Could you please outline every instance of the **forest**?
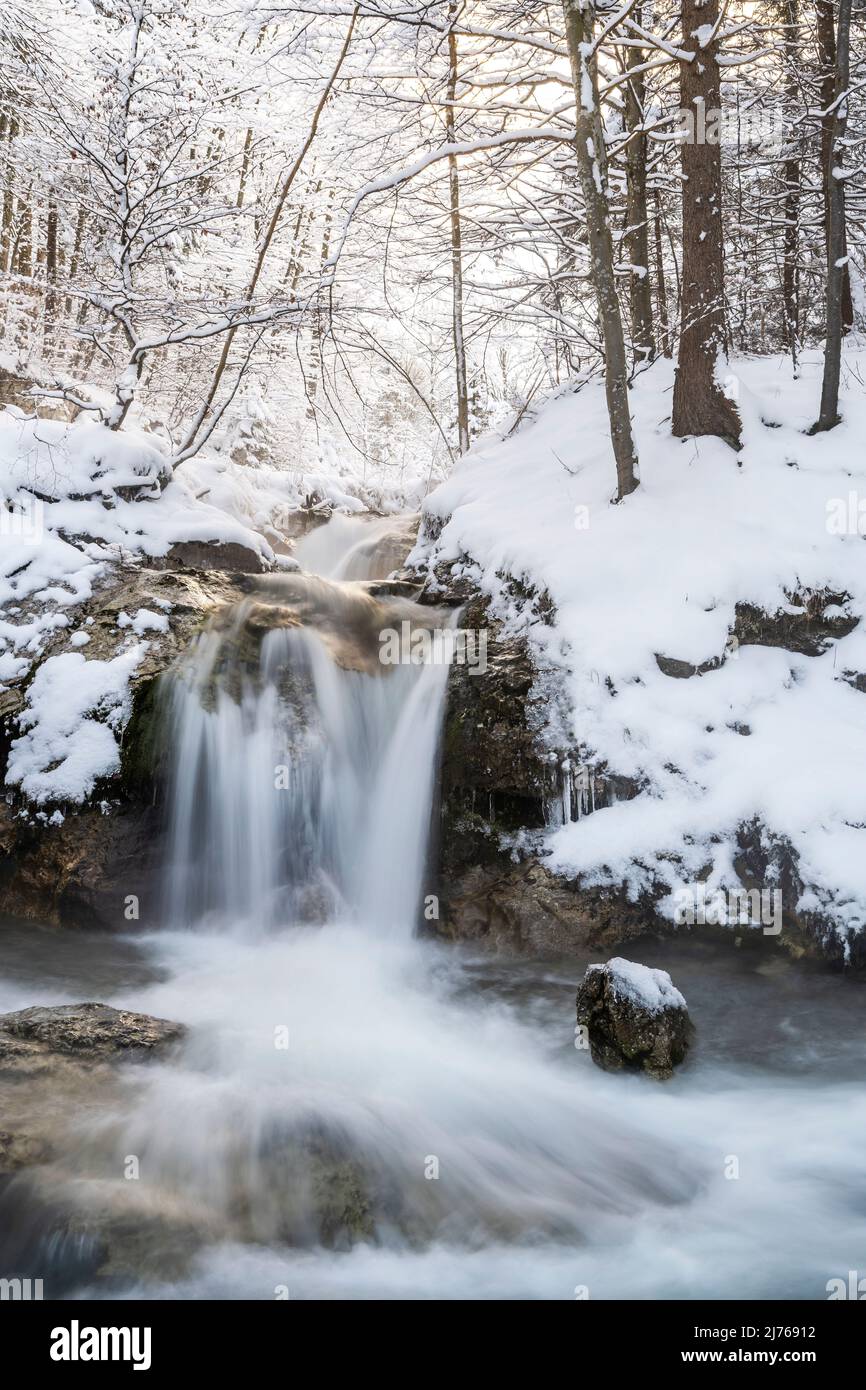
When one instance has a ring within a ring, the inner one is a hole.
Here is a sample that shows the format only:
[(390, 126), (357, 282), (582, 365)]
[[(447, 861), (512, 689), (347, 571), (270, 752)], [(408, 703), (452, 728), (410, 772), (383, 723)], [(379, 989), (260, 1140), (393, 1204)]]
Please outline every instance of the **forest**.
[(84, 1304), (88, 1320), (21, 1332), (37, 1363), (94, 1360), (227, 1373), (229, 1353), (285, 1355), (288, 1323), (259, 1311), (272, 1302), (591, 1302), (592, 1330), (619, 1370), (706, 1360), (819, 1363), (826, 1376), (857, 1334), (836, 1304), (866, 1298), (863, 1184), (866, 938), (866, 568), (866, 0), (4, 0), (0, 29), (0, 1301)]
[(863, 7), (791, 2), (582, 5), (512, 3), (307, 5), (124, 3), (11, 5), (2, 19), (2, 231), (0, 237), (6, 369), (32, 375), (41, 402), (90, 413), (116, 431), (133, 421), (157, 434), (174, 465), (211, 444), (338, 460), (374, 485), (440, 477), (477, 434), (523, 412), (563, 381), (605, 372), (620, 496), (632, 489), (639, 460), (628, 422), (627, 383), (659, 354), (680, 360), (672, 434), (717, 434), (736, 446), (740, 430), (724, 389), (726, 354), (786, 354), (795, 366), (804, 349), (826, 343), (826, 366), (813, 424), (826, 431), (837, 419), (840, 343), (853, 327), (863, 248)]

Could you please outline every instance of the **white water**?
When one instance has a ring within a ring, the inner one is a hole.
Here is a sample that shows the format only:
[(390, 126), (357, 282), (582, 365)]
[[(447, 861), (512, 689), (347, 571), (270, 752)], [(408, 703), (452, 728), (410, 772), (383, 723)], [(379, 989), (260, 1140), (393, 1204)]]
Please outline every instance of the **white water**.
[[(275, 630), (264, 641), (261, 684), (248, 677), (239, 705), (226, 694), (205, 709), (219, 638), (197, 651), (196, 679), (178, 688), (169, 927), (144, 944), (165, 978), (147, 987), (126, 988), (113, 1001), (187, 1023), (191, 1033), (180, 1060), (139, 1071), (125, 1103), (82, 1125), (72, 1163), (78, 1185), (95, 1182), (102, 1205), (139, 1203), (148, 1220), (183, 1226), (191, 1264), (171, 1274), (158, 1228), (146, 1271), (139, 1254), (123, 1288), (148, 1297), (293, 1298), (573, 1298), (579, 1286), (596, 1298), (824, 1297), (825, 1281), (862, 1264), (866, 1224), (862, 1190), (862, 1141), (866, 1126), (861, 1054), (840, 1045), (822, 1062), (823, 1035), (850, 1027), (850, 1012), (822, 985), (815, 1004), (808, 978), (726, 973), (721, 986), (694, 967), (684, 982), (698, 1028), (697, 1054), (671, 1084), (603, 1074), (572, 1046), (573, 988), (586, 962), (562, 976), (524, 966), (498, 970), (414, 935), (426, 882), (427, 845), (445, 670), (404, 668), (388, 676), (339, 671), (316, 636)], [(367, 1207), (361, 1232), (339, 1214), (347, 1167), (359, 1178)], [(279, 693), (288, 670), (303, 673), (310, 699), (286, 703)], [(131, 1185), (120, 1176), (129, 1154), (139, 1159), (141, 1182)], [(290, 767), (287, 790), (273, 786), (276, 765)], [(739, 1178), (728, 1179), (731, 1155), (739, 1161)]]
[[(172, 847), (168, 873), (167, 917), (171, 925), (197, 925), (216, 918), (227, 933), (251, 935), (299, 920), (354, 919), (373, 934), (411, 935), (415, 925), (425, 863), (446, 666), (434, 664), (386, 668), (375, 674), (338, 668), (316, 634), (296, 629), (277, 629), (263, 639), (260, 673), (240, 676), (240, 699), (212, 681), (224, 646), (222, 636), (210, 633), (197, 646), (191, 672), (176, 682), (171, 701), (176, 754), (172, 782), (171, 827)], [(284, 700), (279, 688), (285, 675), (294, 681), (295, 699)]]

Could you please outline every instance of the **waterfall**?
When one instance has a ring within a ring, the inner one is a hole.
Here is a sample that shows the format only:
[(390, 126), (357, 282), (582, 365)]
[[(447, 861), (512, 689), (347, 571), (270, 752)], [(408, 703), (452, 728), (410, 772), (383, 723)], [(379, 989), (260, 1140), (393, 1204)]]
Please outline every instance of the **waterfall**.
[[(383, 666), (367, 648), (367, 669), (347, 669), (337, 662), (316, 628), (276, 626), (265, 633), (255, 661), (242, 640), (251, 605), (243, 603), (223, 631), (205, 633), (170, 683), (166, 698), (171, 751), (170, 842), (165, 915), (168, 926), (219, 925), (238, 934), (255, 935), (287, 924), (353, 921), (372, 934), (412, 934), (422, 893), (447, 664), (430, 659), (418, 664)], [(344, 624), (343, 607), (369, 612), (369, 596), (360, 586), (313, 581), (316, 604)], [(413, 605), (377, 601), (381, 627), (398, 626)], [(275, 605), (274, 619), (283, 620), (285, 610)]]
[[(24, 1249), (36, 1274), (60, 1266), (81, 1297), (112, 1297), (114, 1287), (149, 1298), (348, 1298), (615, 1298), (822, 1297), (829, 1274), (853, 1267), (866, 1238), (859, 1183), (866, 1109), (858, 1002), (811, 974), (776, 991), (743, 951), (707, 967), (690, 942), (628, 947), (673, 972), (701, 1024), (695, 1056), (667, 1089), (641, 1078), (601, 1073), (574, 1043), (574, 987), (599, 947), (576, 947), (564, 960), (514, 961), (413, 935), (422, 894), (447, 670), (432, 642), (421, 665), (380, 663), (380, 635), (405, 623), (431, 630), (445, 618), (393, 594), (385, 582), (285, 575), (254, 580), (245, 600), (214, 619), (164, 689), (171, 783), (164, 930), (134, 936), (149, 965), (145, 982), (132, 982), (125, 954), (111, 1003), (182, 1023), (189, 1030), (177, 1056), (126, 1069), (117, 1085), (92, 1086), (52, 1137), (52, 1156), (31, 1193), (0, 1183), (0, 1249)], [(592, 782), (572, 765), (560, 768), (563, 818), (592, 809)], [(84, 1249), (111, 1273), (83, 1287)], [(832, 1076), (816, 1048), (816, 1018), (831, 1043)], [(52, 936), (27, 930), (28, 951), (44, 937), (55, 972), (60, 954)], [(741, 1161), (744, 1182), (728, 1182), (726, 1154)], [(356, 532), (337, 527), (361, 564)], [(332, 538), (321, 527), (317, 541), (325, 562)], [(107, 942), (93, 950), (102, 982)], [(132, 1157), (142, 1181), (127, 1180)]]

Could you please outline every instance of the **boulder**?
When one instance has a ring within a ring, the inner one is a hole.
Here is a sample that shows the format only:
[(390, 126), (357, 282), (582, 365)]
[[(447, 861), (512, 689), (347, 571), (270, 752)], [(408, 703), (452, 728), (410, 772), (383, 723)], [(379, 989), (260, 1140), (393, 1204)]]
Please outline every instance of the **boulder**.
[(577, 1024), (586, 1029), (593, 1061), (606, 1070), (642, 1070), (659, 1079), (670, 1078), (675, 1066), (682, 1062), (688, 1049), (693, 1029), (685, 1000), (665, 972), (617, 957), (605, 963), (589, 965), (577, 995)]
[(153, 1054), (180, 1040), (186, 1032), (182, 1025), (143, 1014), (114, 1008), (104, 1004), (90, 1002), (49, 1007), (36, 1006), (0, 1016), (0, 1072), (34, 1072), (53, 1066), (58, 1058), (84, 1062), (110, 1060), (118, 1057)]
[(232, 573), (264, 573), (270, 570), (271, 564), (264, 549), (259, 551), (238, 541), (196, 540), (174, 542), (164, 557), (155, 557), (150, 562), (153, 569), (165, 569), (169, 571), (220, 571)]

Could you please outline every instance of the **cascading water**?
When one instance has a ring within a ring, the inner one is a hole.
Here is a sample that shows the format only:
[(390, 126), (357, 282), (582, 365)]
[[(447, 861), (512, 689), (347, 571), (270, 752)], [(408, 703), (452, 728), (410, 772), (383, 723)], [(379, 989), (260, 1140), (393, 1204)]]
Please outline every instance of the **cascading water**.
[[(368, 586), (288, 576), (265, 585), (199, 640), (169, 693), (172, 782), (164, 930), (136, 943), (159, 974), (150, 984), (118, 988), (110, 1002), (186, 1023), (189, 1035), (179, 1057), (130, 1072), (97, 1113), (84, 1109), (56, 1147), (64, 1159), (44, 1176), (45, 1234), (32, 1260), (37, 1274), (59, 1248), (53, 1212), (98, 1210), (117, 1290), (147, 1297), (340, 1298), (574, 1298), (576, 1288), (594, 1298), (822, 1297), (825, 1280), (856, 1266), (866, 1233), (859, 1178), (866, 1107), (861, 1081), (864, 1048), (851, 1011), (830, 979), (770, 976), (730, 955), (706, 963), (693, 946), (641, 947), (639, 959), (672, 968), (699, 1022), (698, 1045), (686, 1069), (667, 1085), (599, 1072), (572, 1044), (574, 986), (588, 958), (557, 964), (482, 960), (417, 937), (447, 666), (378, 667), (376, 633), (385, 625), (434, 618)], [(103, 1294), (79, 1252), (64, 1268), (68, 1288), (88, 1298)], [(141, 1181), (124, 1181), (129, 1156), (135, 1156)], [(737, 1156), (741, 1180), (728, 1181), (729, 1156)]]
[[(294, 922), (354, 921), (372, 934), (413, 932), (425, 863), (436, 750), (447, 669), (443, 664), (377, 666), (372, 652), (373, 670), (342, 669), (329, 654), (316, 632), (296, 627), (272, 629), (263, 636), (257, 666), (250, 670), (238, 648), (247, 610), (243, 604), (228, 632), (206, 634), (171, 685), (169, 700), (174, 759), (166, 920), (176, 926), (219, 921), (233, 932), (253, 933)], [(394, 606), (393, 621), (399, 625), (411, 605)], [(379, 603), (381, 622), (389, 623), (391, 609)], [(370, 600), (359, 590), (356, 601), (362, 608)]]

